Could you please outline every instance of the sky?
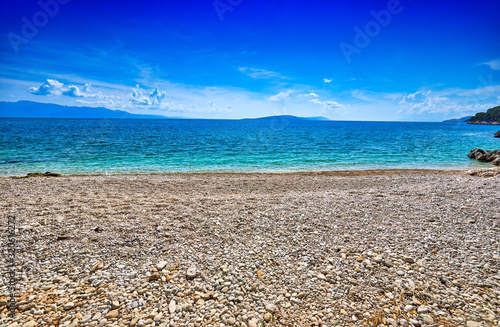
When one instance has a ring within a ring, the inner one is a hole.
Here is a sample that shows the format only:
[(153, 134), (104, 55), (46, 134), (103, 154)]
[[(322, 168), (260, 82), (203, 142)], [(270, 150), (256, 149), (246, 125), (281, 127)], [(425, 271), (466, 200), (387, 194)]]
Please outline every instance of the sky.
[(128, 1), (124, 0), (2, 0), (0, 4), (0, 101), (26, 100), (76, 106), (103, 107), (136, 113), (195, 118), (229, 119), (277, 115), (322, 116), (335, 120), (408, 121), (437, 121), (470, 115), (500, 105), (500, 1), (398, 0), (381, 1), (255, 0)]

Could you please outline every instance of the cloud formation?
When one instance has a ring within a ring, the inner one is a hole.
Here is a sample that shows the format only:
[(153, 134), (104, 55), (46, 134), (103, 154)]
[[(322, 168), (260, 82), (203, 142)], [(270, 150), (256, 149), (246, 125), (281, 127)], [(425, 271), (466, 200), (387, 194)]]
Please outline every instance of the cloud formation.
[(47, 79), (46, 81), (37, 87), (30, 87), (28, 90), (29, 93), (36, 95), (42, 95), (57, 94), (57, 95), (61, 94), (61, 90), (63, 86), (63, 83), (61, 83), (56, 80), (51, 79)]
[(315, 98), (308, 101), (310, 101), (310, 102), (324, 106), (323, 107), (323, 111), (326, 113), (338, 113), (342, 112), (345, 108), (344, 105), (341, 104), (335, 101), (320, 101), (319, 99)]
[(285, 91), (281, 91), (277, 94), (273, 96), (267, 97), (266, 98), (267, 100), (275, 102), (276, 101), (282, 101), (290, 96), (293, 91), (291, 90), (287, 90)]
[(252, 68), (246, 67), (239, 67), (238, 70), (242, 73), (247, 75), (252, 78), (257, 79), (289, 79), (289, 77), (280, 74), (280, 73), (263, 69)]
[(53, 79), (48, 79), (43, 83), (36, 87), (30, 87), (28, 90), (29, 93), (36, 95), (60, 95), (78, 98), (96, 98), (107, 99), (108, 97), (104, 95), (100, 92), (94, 94), (90, 93), (90, 84), (88, 83), (84, 85), (83, 90), (80, 90), (78, 86), (72, 85), (68, 85), (66, 88), (63, 83)]
[(493, 60), (489, 62), (483, 63), (489, 66), (493, 70), (500, 70), (500, 59), (495, 59), (497, 60)]
[(332, 79), (330, 79), (324, 78), (323, 81), (325, 83), (331, 83), (332, 81)]
[(425, 114), (430, 113), (434, 114), (453, 113), (471, 113), (486, 110), (496, 105), (492, 103), (487, 103), (479, 104), (477, 101), (471, 104), (470, 99), (464, 99), (463, 102), (458, 102), (446, 97), (442, 97), (433, 95), (432, 91), (429, 90), (425, 92), (418, 91), (407, 95), (398, 103), (402, 106), (400, 112), (405, 112), (408, 114)]
[(299, 94), (299, 96), (310, 97), (314, 98), (318, 98), (319, 96), (319, 95), (313, 92), (309, 92), (311, 93), (303, 94)]
[(454, 104), (449, 102), (449, 98), (445, 97), (433, 96), (431, 89), (426, 92), (419, 91), (405, 95), (401, 101), (399, 102), (403, 107), (407, 113), (411, 114), (432, 113), (443, 113), (457, 111), (458, 107)]
[(166, 96), (166, 91), (160, 91), (157, 87), (149, 93), (149, 96), (143, 95), (143, 94), (138, 84), (133, 90), (129, 97), (129, 101), (133, 104), (141, 106), (155, 107), (159, 107), (162, 101)]

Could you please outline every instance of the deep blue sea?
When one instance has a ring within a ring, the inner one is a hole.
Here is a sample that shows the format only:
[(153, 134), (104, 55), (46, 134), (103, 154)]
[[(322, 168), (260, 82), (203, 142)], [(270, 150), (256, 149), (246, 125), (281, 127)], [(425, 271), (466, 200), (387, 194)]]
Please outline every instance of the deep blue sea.
[(500, 126), (469, 125), (462, 123), (361, 122), (317, 121), (295, 122), (278, 118), (266, 121), (246, 120), (190, 120), (88, 119), (0, 119), (0, 176), (24, 175), (30, 172), (54, 172), (66, 174), (89, 173), (205, 172), (209, 171), (228, 172), (331, 170), (386, 168), (424, 168), (447, 169), (492, 166), (468, 159), (467, 155), (472, 148), (500, 149), (500, 141), (491, 134), (499, 130)]

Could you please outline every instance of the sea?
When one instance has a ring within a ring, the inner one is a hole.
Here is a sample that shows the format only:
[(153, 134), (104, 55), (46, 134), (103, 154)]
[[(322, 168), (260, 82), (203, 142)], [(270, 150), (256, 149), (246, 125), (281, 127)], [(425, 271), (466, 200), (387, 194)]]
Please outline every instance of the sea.
[(261, 120), (140, 119), (42, 119), (38, 118), (0, 119), (0, 176), (18, 176), (33, 172), (51, 172), (69, 174), (167, 173), (172, 172), (273, 172), (413, 168), (440, 169), (487, 168), (493, 165), (469, 159), (467, 155), (473, 147), (488, 150), (500, 149), (500, 139), (493, 137), (493, 133), (499, 130), (500, 126), (482, 125), (470, 125), (463, 123), (323, 121), (293, 120), (278, 117)]

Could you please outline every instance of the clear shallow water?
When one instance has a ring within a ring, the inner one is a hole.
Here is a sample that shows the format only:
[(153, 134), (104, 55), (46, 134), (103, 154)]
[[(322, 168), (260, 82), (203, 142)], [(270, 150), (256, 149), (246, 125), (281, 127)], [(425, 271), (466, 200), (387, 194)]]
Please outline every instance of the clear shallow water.
[(278, 119), (270, 121), (190, 120), (132, 120), (90, 119), (0, 119), (0, 175), (24, 175), (30, 172), (87, 173), (109, 173), (219, 171), (276, 171), (333, 170), (383, 168), (463, 168), (492, 166), (468, 159), (467, 155), (472, 148), (500, 149), (500, 139), (495, 139), (491, 134), (499, 130), (499, 126), (469, 125), (462, 123), (353, 122), (314, 121), (306, 122), (294, 122)]

